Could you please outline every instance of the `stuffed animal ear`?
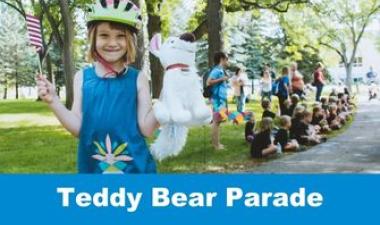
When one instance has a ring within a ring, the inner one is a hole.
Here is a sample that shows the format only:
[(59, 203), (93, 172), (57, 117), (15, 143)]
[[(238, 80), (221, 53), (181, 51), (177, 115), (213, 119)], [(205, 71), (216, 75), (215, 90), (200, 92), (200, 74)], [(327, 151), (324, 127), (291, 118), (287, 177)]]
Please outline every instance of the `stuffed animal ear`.
[(161, 35), (162, 34), (159, 33), (155, 34), (152, 38), (150, 42), (150, 49), (149, 49), (152, 54), (159, 58), (159, 54), (161, 46)]

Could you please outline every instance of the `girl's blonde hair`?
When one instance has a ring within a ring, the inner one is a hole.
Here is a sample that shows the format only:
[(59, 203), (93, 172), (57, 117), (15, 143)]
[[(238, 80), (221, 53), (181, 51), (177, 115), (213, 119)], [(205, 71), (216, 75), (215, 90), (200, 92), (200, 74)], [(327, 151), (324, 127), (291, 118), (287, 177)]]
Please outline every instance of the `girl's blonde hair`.
[(127, 50), (126, 54), (123, 57), (124, 61), (128, 64), (134, 63), (135, 62), (136, 52), (136, 37), (135, 33), (131, 32), (126, 25), (121, 24), (113, 22), (104, 21), (104, 22), (100, 21), (99, 22), (95, 22), (91, 23), (88, 27), (88, 40), (90, 44), (90, 46), (87, 55), (87, 61), (92, 62), (96, 61), (97, 56), (96, 55), (96, 43), (97, 27), (102, 23), (108, 23), (112, 30), (113, 29), (119, 30), (125, 32), (126, 37), (127, 47), (126, 45)]
[(284, 115), (280, 117), (279, 124), (281, 128), (283, 128), (289, 124), (290, 122), (291, 124), (291, 117), (286, 115)]
[(265, 117), (265, 119), (264, 117), (260, 123), (259, 132), (263, 132), (268, 130), (272, 130), (273, 122), (272, 118), (268, 117)]

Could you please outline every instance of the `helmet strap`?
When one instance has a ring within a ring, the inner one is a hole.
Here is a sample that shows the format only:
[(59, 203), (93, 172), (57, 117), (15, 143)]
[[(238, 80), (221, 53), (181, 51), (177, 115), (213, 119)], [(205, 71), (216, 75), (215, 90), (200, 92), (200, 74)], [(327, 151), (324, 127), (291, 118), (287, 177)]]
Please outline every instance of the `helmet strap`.
[(110, 75), (115, 74), (117, 76), (121, 75), (125, 72), (126, 68), (124, 68), (120, 71), (116, 71), (111, 64), (106, 61), (96, 50), (95, 52), (96, 62), (97, 60), (101, 65), (107, 69), (106, 74), (103, 76), (106, 77)]

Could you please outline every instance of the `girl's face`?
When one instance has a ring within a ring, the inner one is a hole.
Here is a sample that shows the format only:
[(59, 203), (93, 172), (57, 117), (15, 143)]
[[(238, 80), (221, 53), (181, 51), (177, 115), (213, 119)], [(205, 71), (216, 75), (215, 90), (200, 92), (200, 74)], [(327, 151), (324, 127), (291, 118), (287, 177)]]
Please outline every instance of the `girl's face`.
[(108, 63), (113, 64), (124, 62), (124, 57), (127, 52), (127, 48), (126, 31), (116, 29), (112, 29), (108, 23), (102, 23), (98, 25), (96, 35), (96, 50)]
[(264, 78), (267, 78), (265, 79), (269, 78), (269, 72), (270, 71), (266, 70), (264, 72)]

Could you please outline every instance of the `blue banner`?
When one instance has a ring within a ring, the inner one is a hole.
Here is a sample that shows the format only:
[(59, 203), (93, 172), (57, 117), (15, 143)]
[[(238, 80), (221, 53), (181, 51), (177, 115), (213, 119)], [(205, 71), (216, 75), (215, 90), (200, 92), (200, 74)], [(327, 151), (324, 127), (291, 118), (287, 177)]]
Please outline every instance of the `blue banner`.
[(114, 224), (158, 224), (170, 225), (179, 224), (264, 224), (268, 225), (291, 224), (304, 224), (308, 225), (319, 224), (378, 224), (380, 176), (371, 175), (129, 175), (125, 176), (111, 175), (106, 176), (96, 175), (0, 175), (1, 224), (79, 224)]

